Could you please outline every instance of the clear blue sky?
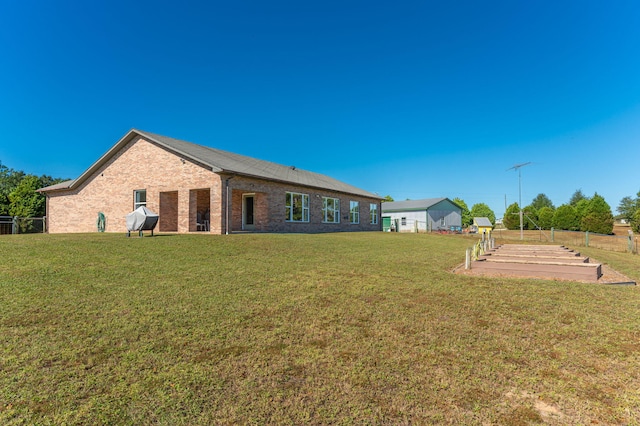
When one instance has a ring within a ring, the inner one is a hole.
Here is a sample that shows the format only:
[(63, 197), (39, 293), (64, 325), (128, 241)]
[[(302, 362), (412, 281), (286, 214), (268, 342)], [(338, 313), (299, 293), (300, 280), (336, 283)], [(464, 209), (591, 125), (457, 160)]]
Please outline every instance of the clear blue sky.
[(557, 206), (568, 201), (577, 188), (587, 195), (602, 194), (614, 211), (623, 196), (634, 196), (640, 189), (640, 3), (636, 1), (417, 1), (413, 2), (341, 1), (128, 1), (0, 0), (0, 161), (6, 166), (29, 173), (76, 178), (133, 127), (328, 175), (370, 191), (400, 200), (439, 197), (461, 197), (469, 206), (484, 201), (501, 217), (506, 203), (518, 202), (518, 173), (505, 170), (518, 163), (533, 162), (522, 169), (522, 199), (525, 206), (539, 193), (545, 193)]

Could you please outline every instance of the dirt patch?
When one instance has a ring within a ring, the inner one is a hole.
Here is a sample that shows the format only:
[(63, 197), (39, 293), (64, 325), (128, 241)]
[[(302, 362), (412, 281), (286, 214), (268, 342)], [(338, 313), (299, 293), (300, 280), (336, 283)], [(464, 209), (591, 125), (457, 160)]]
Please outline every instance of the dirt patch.
[(619, 236), (627, 236), (629, 232), (631, 229), (630, 225), (615, 224), (613, 230), (612, 234)]
[(506, 393), (505, 397), (512, 402), (515, 402), (521, 404), (533, 404), (537, 412), (543, 420), (550, 421), (558, 421), (565, 417), (564, 413), (557, 407), (550, 403), (543, 401), (541, 397), (531, 392), (523, 391), (519, 392), (514, 390)]

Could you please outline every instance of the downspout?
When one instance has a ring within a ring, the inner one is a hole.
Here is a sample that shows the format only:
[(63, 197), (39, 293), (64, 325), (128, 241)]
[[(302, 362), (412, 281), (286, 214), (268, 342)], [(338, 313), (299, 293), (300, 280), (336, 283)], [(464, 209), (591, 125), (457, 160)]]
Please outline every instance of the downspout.
[(43, 222), (43, 233), (48, 233), (48, 222), (49, 218), (48, 214), (49, 210), (49, 198), (50, 200), (49, 194), (45, 192), (44, 194), (45, 196), (45, 214)]
[(232, 177), (228, 177), (225, 181), (226, 189), (226, 204), (225, 202), (226, 217), (225, 234), (229, 236), (229, 201), (230, 203), (229, 196), (229, 181), (234, 178), (234, 176), (230, 176)]

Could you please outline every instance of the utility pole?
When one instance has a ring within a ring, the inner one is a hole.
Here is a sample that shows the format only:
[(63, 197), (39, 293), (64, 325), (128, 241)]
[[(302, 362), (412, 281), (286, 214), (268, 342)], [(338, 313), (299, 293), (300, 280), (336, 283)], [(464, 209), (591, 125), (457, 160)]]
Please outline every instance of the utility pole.
[(523, 163), (517, 164), (506, 170), (516, 170), (518, 171), (519, 181), (519, 208), (520, 228), (520, 240), (523, 240), (523, 213), (521, 195), (521, 173), (520, 169), (525, 166), (531, 164), (531, 162), (525, 162), (527, 163)]

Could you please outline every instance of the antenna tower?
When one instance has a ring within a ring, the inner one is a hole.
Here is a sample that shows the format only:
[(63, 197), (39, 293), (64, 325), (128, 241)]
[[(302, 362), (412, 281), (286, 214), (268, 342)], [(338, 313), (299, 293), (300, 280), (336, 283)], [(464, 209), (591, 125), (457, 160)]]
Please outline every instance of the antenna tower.
[(526, 162), (524, 163), (520, 163), (515, 165), (506, 171), (513, 170), (518, 172), (519, 188), (519, 208), (520, 228), (520, 240), (523, 240), (523, 213), (521, 195), (521, 168), (532, 163), (530, 162)]

